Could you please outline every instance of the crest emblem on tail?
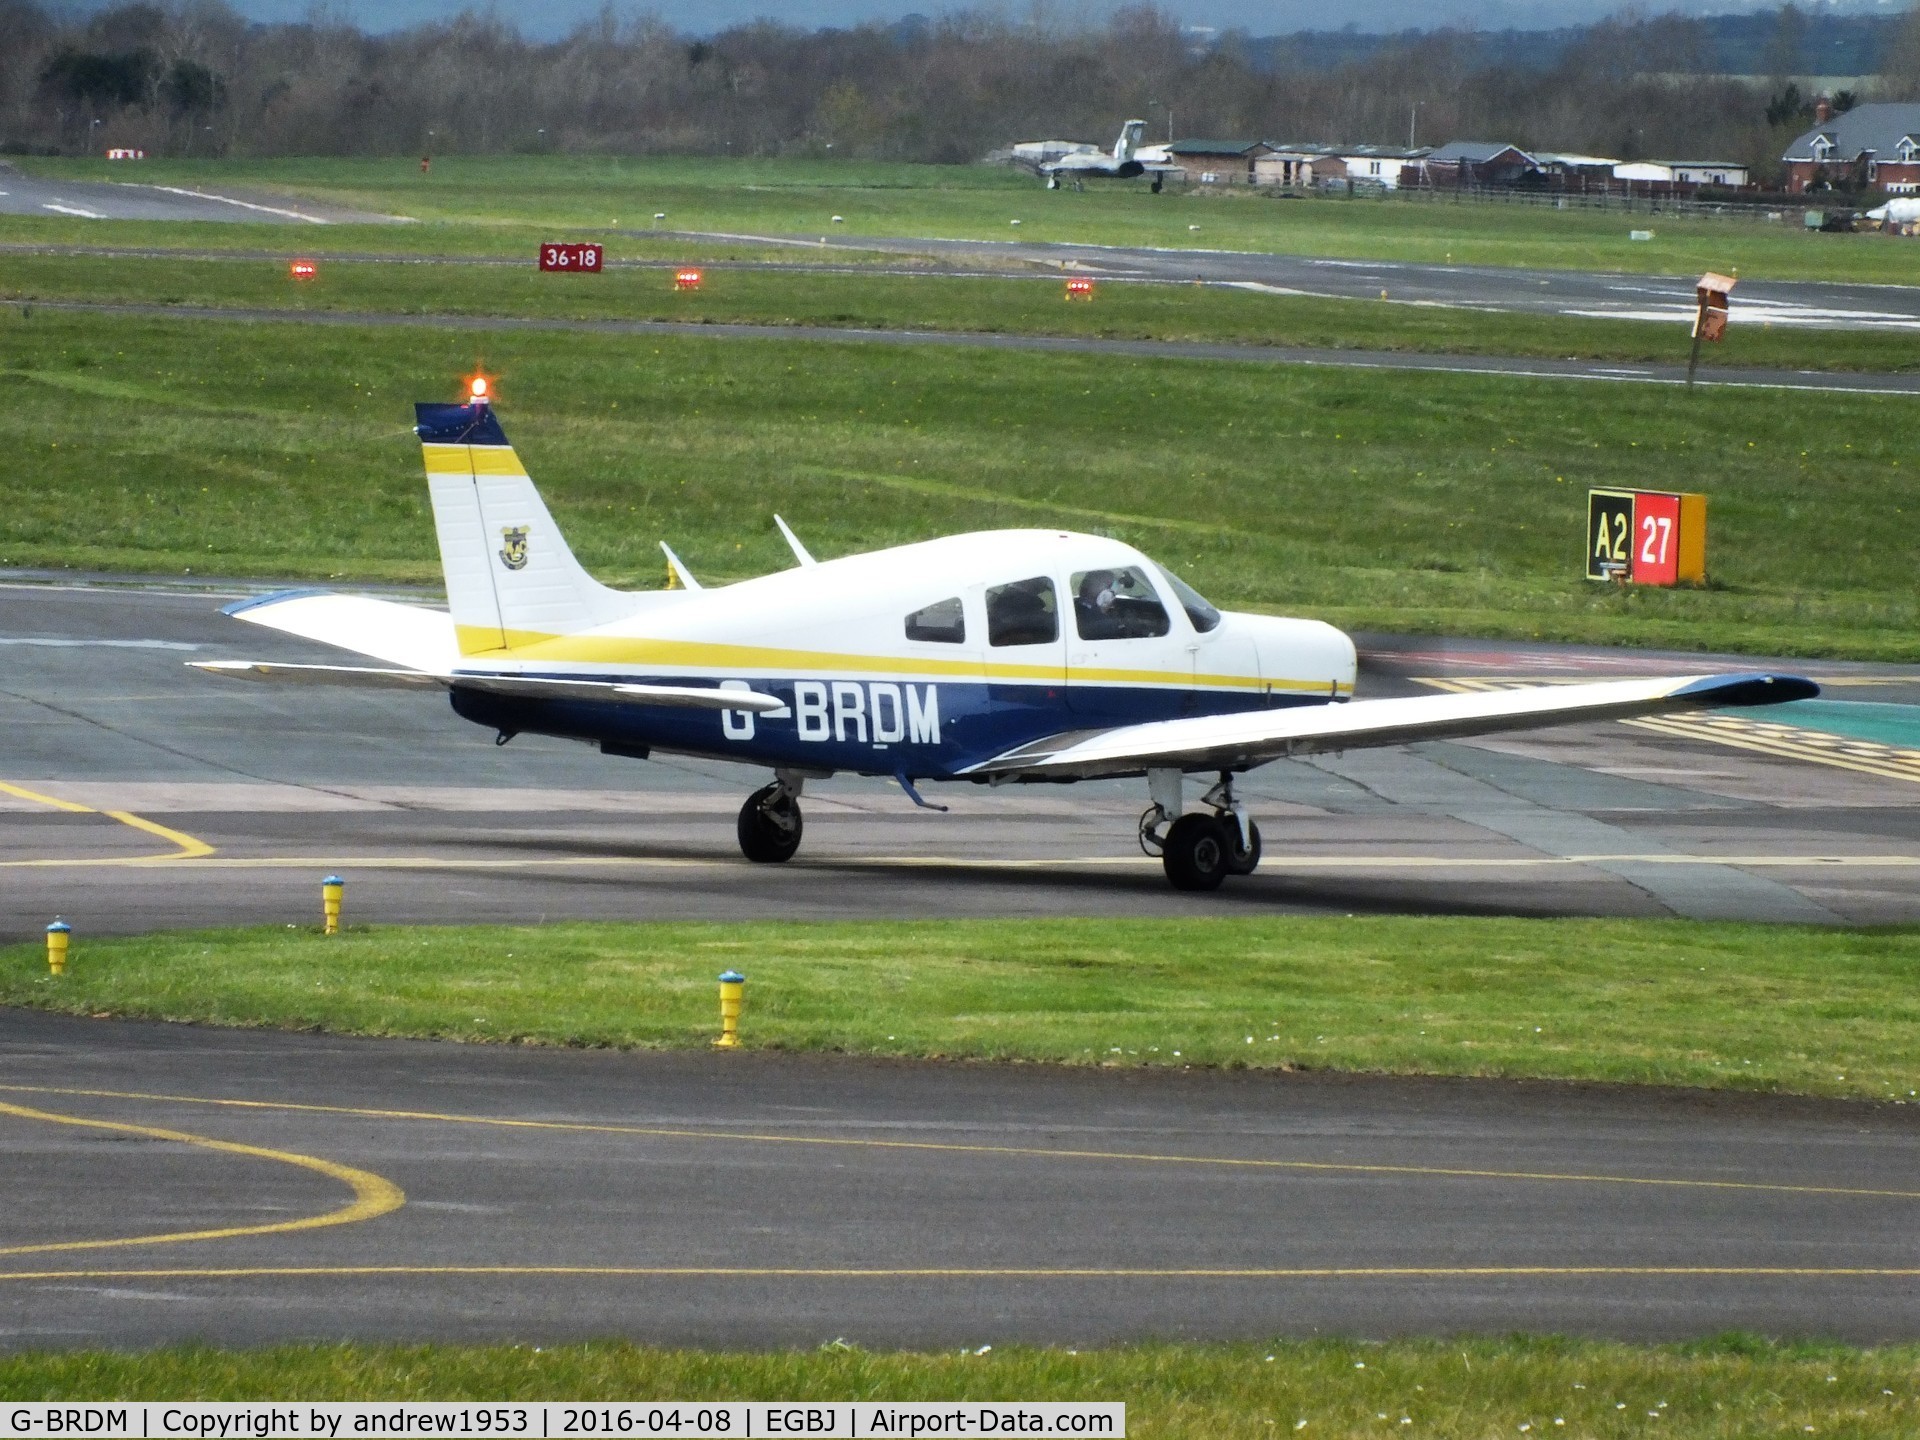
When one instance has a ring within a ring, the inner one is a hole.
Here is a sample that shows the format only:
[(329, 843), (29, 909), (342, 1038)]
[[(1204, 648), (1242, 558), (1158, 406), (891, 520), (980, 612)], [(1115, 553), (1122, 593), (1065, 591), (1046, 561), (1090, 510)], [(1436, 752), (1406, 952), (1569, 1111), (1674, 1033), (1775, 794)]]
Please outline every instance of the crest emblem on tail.
[(506, 527), (501, 531), (504, 543), (499, 553), (505, 567), (512, 572), (524, 569), (528, 562), (528, 527)]

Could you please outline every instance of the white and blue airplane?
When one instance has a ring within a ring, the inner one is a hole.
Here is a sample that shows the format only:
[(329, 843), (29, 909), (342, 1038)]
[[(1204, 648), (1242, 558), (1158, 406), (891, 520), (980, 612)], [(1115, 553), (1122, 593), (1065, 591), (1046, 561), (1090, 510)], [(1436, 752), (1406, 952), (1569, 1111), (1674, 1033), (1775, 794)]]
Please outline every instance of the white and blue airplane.
[[(344, 649), (377, 664), (323, 665), (234, 660), (195, 663), (204, 672), (247, 679), (446, 690), (456, 715), (495, 731), (498, 744), (526, 732), (590, 741), (610, 756), (692, 755), (770, 767), (773, 779), (744, 802), (736, 833), (749, 861), (785, 862), (802, 841), (802, 787), (841, 772), (890, 777), (919, 805), (921, 782), (1024, 783), (1144, 776), (1149, 802), (1138, 831), (1177, 888), (1207, 891), (1259, 864), (1262, 838), (1234, 784), (1249, 769), (1285, 757), (1703, 707), (1764, 705), (1817, 695), (1811, 680), (1771, 673), (1704, 674), (1392, 699), (1355, 700), (1356, 651), (1348, 636), (1325, 623), (1220, 610), (1143, 552), (1114, 539), (1047, 529), (983, 531), (818, 562), (776, 515), (797, 562), (793, 569), (704, 589), (663, 543), (680, 588), (630, 594), (598, 584), (575, 559), (480, 389), (469, 403), (416, 406), (448, 599), (447, 610), (330, 592), (288, 591), (228, 606), (237, 619)], [(1191, 776), (1208, 777), (1196, 810), (1185, 804)]]

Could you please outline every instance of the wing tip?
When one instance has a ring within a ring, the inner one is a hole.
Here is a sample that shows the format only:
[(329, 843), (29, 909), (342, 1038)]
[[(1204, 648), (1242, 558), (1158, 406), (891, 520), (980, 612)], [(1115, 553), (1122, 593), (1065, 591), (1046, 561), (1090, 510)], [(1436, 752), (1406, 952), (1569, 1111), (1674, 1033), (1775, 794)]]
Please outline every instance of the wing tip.
[(1714, 707), (1747, 707), (1768, 705), (1817, 698), (1822, 688), (1810, 678), (1790, 674), (1769, 672), (1750, 672), (1705, 677), (1692, 682), (1675, 692), (1675, 697)]
[(279, 590), (256, 596), (247, 597), (222, 607), (222, 613), (231, 616), (238, 616), (252, 610), (294, 600), (330, 595), (336, 592), (320, 587), (306, 587)]

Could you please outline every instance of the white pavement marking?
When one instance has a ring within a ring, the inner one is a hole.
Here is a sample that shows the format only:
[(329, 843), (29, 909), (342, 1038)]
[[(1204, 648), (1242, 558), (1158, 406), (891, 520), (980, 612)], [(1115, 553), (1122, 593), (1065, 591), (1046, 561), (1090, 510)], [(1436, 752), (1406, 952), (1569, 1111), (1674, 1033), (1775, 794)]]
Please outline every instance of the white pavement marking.
[(42, 202), (41, 208), (50, 211), (82, 218), (97, 219), (104, 219), (108, 217), (94, 211), (53, 202)]
[(213, 193), (155, 184), (140, 184), (136, 186), (131, 182), (115, 182), (129, 185), (129, 188), (147, 188), (171, 194), (223, 203), (255, 211), (277, 215), (318, 225), (331, 224), (326, 219), (294, 210), (252, 203)]
[(206, 648), (199, 644), (148, 639), (80, 639), (56, 637), (14, 637), (0, 636), (0, 647), (11, 646), (49, 648), (81, 648), (148, 649), (192, 652)]
[[(1783, 302), (1746, 302), (1733, 312), (1735, 323), (1822, 328), (1847, 328), (1867, 330), (1920, 329), (1920, 317), (1895, 313), (1819, 307)], [(1575, 317), (1660, 322), (1691, 323), (1695, 316), (1695, 304), (1690, 300), (1683, 305), (1642, 308), (1598, 308), (1565, 310), (1564, 314)]]

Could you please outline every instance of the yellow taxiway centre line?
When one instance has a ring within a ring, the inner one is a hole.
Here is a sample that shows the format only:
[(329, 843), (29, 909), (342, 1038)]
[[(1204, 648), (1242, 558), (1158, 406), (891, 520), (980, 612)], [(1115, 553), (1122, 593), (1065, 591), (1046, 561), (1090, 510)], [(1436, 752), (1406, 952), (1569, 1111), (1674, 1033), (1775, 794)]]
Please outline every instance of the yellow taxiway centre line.
[(401, 1188), (377, 1174), (312, 1156), (225, 1141), (171, 1129), (69, 1116), (0, 1102), (0, 1115), (59, 1125), (114, 1131), (303, 1168), (349, 1185), (355, 1197), (350, 1204), (319, 1215), (262, 1224), (160, 1233), (142, 1236), (46, 1243), (0, 1247), (1, 1256), (154, 1245), (296, 1232), (362, 1222), (400, 1209), (407, 1199)]
[(211, 856), (216, 853), (215, 847), (190, 835), (127, 811), (112, 810), (100, 812), (124, 825), (151, 834), (179, 847), (179, 854), (165, 858), (171, 860), (197, 859)]
[(361, 1266), (283, 1266), (23, 1271), (0, 1271), (0, 1281), (299, 1278), (474, 1277), (653, 1279), (775, 1279), (870, 1280), (978, 1279), (1135, 1280), (1305, 1280), (1545, 1278), (1673, 1278), (1920, 1279), (1920, 1268), (1765, 1266), (1553, 1266), (1232, 1267), (740, 1267), (658, 1266), (365, 1265)]
[(792, 1135), (587, 1122), (539, 1121), (464, 1114), (62, 1087), (0, 1085), (0, 1093), (28, 1094), (127, 1100), (536, 1131), (877, 1150), (987, 1155), (1293, 1172), (1379, 1175), (1575, 1184), (1590, 1184), (1877, 1199), (1920, 1200), (1920, 1191), (1882, 1190), (1827, 1186), (1578, 1173), (1507, 1171), (1461, 1168), (1246, 1158), (841, 1137)]
[[(203, 858), (216, 853), (215, 847), (185, 833), (122, 810), (101, 811), (91, 806), (49, 795), (10, 782), (0, 781), (0, 793), (47, 806), (69, 813), (102, 814), (120, 824), (152, 835), (178, 847), (175, 852), (163, 855), (131, 857), (115, 857), (90, 863), (145, 864)], [(18, 868), (41, 865), (39, 861), (5, 862), (0, 868)]]

